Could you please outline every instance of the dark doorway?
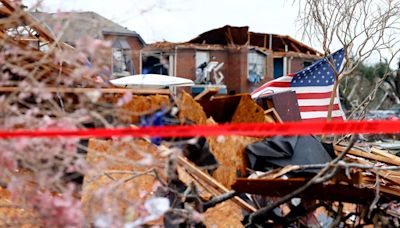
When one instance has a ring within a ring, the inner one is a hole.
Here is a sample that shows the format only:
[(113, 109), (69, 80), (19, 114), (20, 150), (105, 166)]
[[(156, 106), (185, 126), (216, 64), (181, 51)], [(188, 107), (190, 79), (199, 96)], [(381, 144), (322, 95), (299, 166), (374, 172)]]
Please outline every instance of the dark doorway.
[(284, 71), (283, 66), (284, 65), (283, 62), (283, 58), (274, 58), (274, 77), (275, 79), (280, 77), (283, 76)]

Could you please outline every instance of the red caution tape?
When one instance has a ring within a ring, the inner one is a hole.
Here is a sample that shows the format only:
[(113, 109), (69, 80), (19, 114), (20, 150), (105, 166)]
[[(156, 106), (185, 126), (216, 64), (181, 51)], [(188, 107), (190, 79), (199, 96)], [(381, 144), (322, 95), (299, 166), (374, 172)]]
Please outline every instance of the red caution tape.
[(344, 122), (340, 121), (326, 122), (288, 122), (280, 124), (263, 123), (210, 125), (196, 125), (174, 126), (154, 127), (132, 128), (99, 129), (55, 130), (28, 130), (0, 131), (0, 138), (13, 138), (26, 137), (30, 138), (45, 137), (49, 138), (56, 137), (68, 137), (87, 138), (94, 137), (98, 138), (105, 137), (182, 137), (239, 135), (244, 136), (259, 136), (257, 137), (282, 135), (286, 136), (295, 135), (312, 135), (329, 134), (336, 135), (353, 133), (366, 134), (381, 134), (400, 133), (400, 121), (350, 121)]

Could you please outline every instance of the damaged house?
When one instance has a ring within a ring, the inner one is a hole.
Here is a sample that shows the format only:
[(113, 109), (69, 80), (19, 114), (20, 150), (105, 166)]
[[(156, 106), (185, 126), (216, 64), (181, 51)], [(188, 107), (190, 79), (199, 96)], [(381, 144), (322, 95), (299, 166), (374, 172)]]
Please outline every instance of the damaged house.
[[(227, 25), (221, 28), (210, 30), (187, 42), (180, 43), (160, 42), (151, 44), (143, 48), (142, 53), (142, 73), (155, 73), (169, 75), (175, 75), (188, 78), (194, 80), (199, 84), (218, 84), (218, 79), (227, 86), (228, 93), (233, 93), (250, 92), (260, 84), (273, 79), (302, 69), (321, 57), (320, 53), (312, 48), (288, 36), (250, 32), (248, 27), (235, 27)], [(207, 64), (212, 63), (216, 63), (209, 70), (214, 77), (210, 77), (206, 80), (199, 80), (199, 74), (208, 68)]]
[(48, 26), (55, 34), (56, 37), (60, 36), (60, 40), (74, 47), (79, 40), (88, 37), (112, 42), (111, 43), (110, 56), (110, 68), (114, 77), (131, 75), (140, 73), (140, 50), (144, 47), (145, 42), (139, 34), (124, 27), (94, 12), (72, 12), (54, 13), (32, 12), (32, 15), (44, 24)]

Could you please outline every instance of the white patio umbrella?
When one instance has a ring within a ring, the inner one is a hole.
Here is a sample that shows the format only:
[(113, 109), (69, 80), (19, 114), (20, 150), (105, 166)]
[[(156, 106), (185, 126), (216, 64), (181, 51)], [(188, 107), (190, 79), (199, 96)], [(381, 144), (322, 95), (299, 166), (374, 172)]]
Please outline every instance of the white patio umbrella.
[(192, 86), (195, 84), (192, 80), (184, 78), (174, 76), (170, 76), (155, 74), (140, 74), (136, 75), (127, 76), (111, 80), (110, 79), (110, 83), (116, 86), (122, 87), (145, 88), (150, 88), (154, 89), (167, 87), (174, 86)]

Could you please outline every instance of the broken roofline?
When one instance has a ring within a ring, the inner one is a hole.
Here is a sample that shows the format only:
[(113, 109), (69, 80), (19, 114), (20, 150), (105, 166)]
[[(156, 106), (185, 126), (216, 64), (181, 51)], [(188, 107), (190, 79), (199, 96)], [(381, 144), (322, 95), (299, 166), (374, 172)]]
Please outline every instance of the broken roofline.
[[(150, 52), (170, 52), (175, 50), (173, 49), (191, 49), (209, 51), (209, 50), (218, 51), (222, 51), (227, 49), (244, 47), (238, 45), (234, 46), (230, 46), (217, 44), (202, 44), (184, 43), (162, 42), (155, 42), (157, 43), (150, 44), (143, 48), (143, 52), (149, 53)], [(271, 54), (275, 57), (294, 57), (319, 59), (321, 54), (317, 55), (308, 53), (297, 52), (291, 51), (286, 52), (272, 51), (271, 50), (256, 46), (246, 46), (250, 50), (255, 50), (262, 53), (266, 55)]]
[(237, 27), (226, 25), (226, 26), (208, 31), (201, 34), (197, 37), (185, 43), (200, 44), (217, 44), (225, 46), (229, 45), (254, 46), (275, 51), (286, 52), (290, 51), (309, 54), (313, 55), (322, 56), (322, 54), (309, 46), (286, 35), (278, 35), (274, 34), (260, 33), (250, 32), (248, 26), (241, 27)]

